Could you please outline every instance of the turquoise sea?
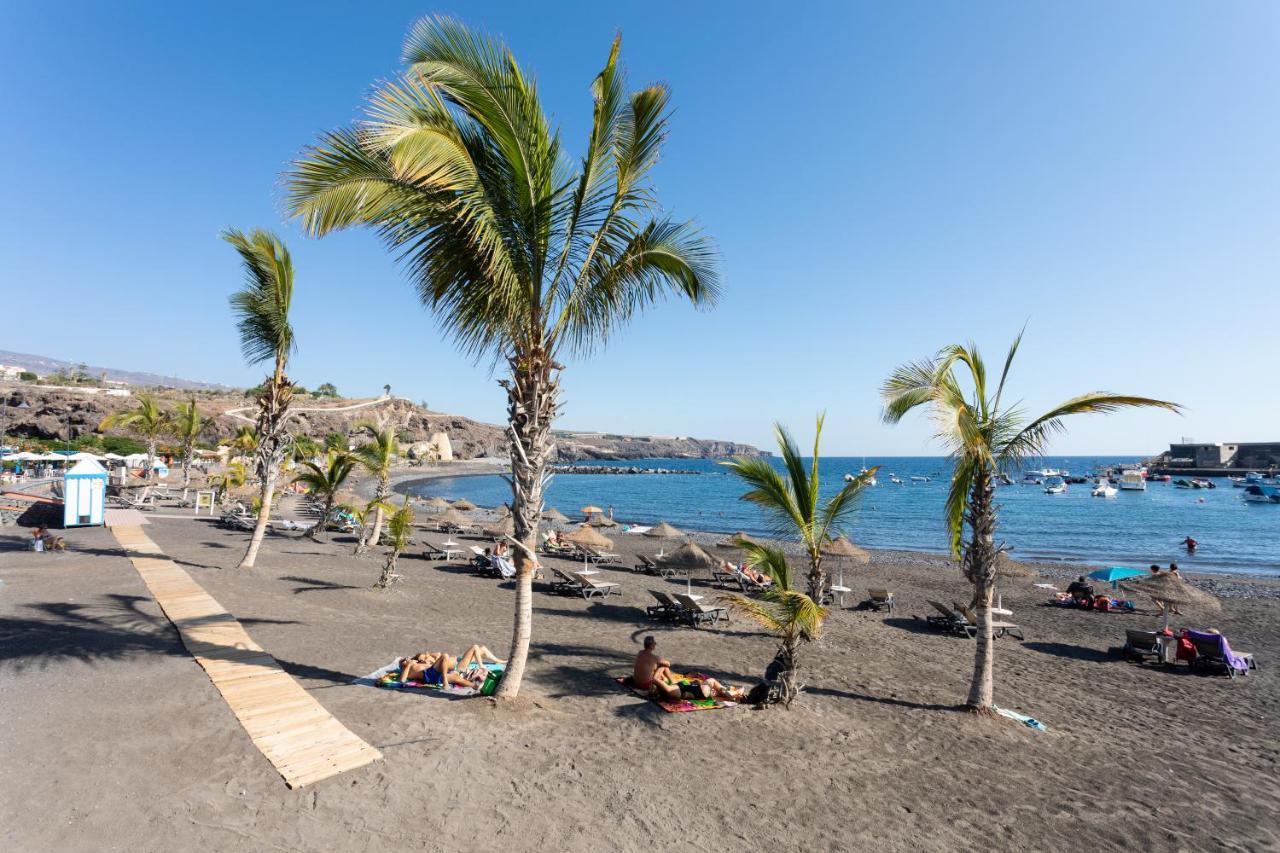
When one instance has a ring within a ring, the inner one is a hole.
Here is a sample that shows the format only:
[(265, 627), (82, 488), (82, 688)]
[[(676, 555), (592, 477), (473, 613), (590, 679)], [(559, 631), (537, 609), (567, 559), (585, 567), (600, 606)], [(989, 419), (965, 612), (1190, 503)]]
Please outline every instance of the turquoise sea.
[[(1113, 499), (1092, 498), (1092, 485), (1071, 485), (1065, 494), (1049, 495), (1033, 484), (999, 487), (1000, 535), (1017, 558), (1136, 566), (1175, 561), (1188, 570), (1280, 575), (1280, 505), (1245, 504), (1238, 489), (1222, 478), (1213, 490), (1184, 490), (1165, 483), (1151, 483), (1145, 492), (1122, 491)], [(551, 482), (547, 504), (573, 517), (583, 505), (612, 506), (619, 521), (651, 524), (664, 519), (676, 525), (718, 532), (768, 533), (760, 511), (739, 499), (744, 487), (714, 461), (655, 459), (593, 464), (674, 468), (699, 472), (692, 475), (558, 475)], [(937, 457), (865, 458), (866, 466), (881, 466), (878, 486), (867, 490), (847, 529), (856, 542), (874, 548), (944, 552), (948, 544), (942, 518), (950, 471), (950, 461)], [(414, 495), (465, 498), (486, 507), (510, 501), (509, 486), (499, 477), (490, 475), (434, 479), (401, 486)], [(1133, 462), (1133, 457), (1053, 457), (1036, 464), (1087, 476), (1100, 466)], [(833, 457), (822, 460), (823, 491), (836, 492), (846, 473), (857, 473), (864, 463), (863, 457)], [(1189, 557), (1180, 544), (1188, 534), (1201, 543), (1197, 554)], [(890, 472), (899, 476), (906, 484), (890, 485)], [(932, 478), (927, 482), (911, 482), (911, 476)]]

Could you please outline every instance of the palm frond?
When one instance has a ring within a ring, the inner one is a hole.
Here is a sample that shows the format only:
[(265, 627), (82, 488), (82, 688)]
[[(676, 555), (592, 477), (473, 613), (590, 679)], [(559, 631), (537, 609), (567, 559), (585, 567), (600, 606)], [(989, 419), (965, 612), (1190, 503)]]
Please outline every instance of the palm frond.
[(273, 359), (282, 366), (295, 348), (294, 334), (289, 318), (293, 289), (293, 268), (290, 254), (278, 237), (264, 230), (255, 230), (247, 235), (235, 229), (229, 229), (221, 236), (240, 253), (245, 276), (244, 286), (230, 297), (230, 301), (237, 325), (243, 356), (250, 365)]

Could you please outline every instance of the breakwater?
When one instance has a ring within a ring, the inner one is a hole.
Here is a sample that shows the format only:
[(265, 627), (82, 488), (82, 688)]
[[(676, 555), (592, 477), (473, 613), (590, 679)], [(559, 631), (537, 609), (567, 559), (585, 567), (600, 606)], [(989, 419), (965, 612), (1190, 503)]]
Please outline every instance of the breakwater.
[(696, 475), (702, 473), (696, 470), (653, 467), (606, 465), (558, 465), (551, 468), (555, 474), (596, 475)]

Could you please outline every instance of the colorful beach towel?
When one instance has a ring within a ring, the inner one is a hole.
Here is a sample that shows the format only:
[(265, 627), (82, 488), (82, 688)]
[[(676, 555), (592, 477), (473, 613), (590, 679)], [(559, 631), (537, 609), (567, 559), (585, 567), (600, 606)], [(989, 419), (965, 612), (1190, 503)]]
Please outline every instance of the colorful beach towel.
[[(481, 690), (453, 685), (445, 686), (413, 681), (401, 683), (398, 678), (399, 666), (398, 659), (365, 676), (352, 680), (356, 685), (412, 692), (428, 692), (453, 698), (458, 698), (481, 695)], [(499, 679), (504, 671), (503, 665), (489, 664), (485, 668), (491, 673), (496, 673)], [(472, 664), (471, 669), (475, 669), (478, 665)]]
[[(633, 677), (629, 675), (614, 678), (615, 682), (628, 689), (632, 694), (652, 701), (664, 710), (670, 713), (680, 713), (707, 710), (712, 710), (736, 706), (736, 702), (712, 698), (693, 700), (686, 699), (672, 700), (658, 700), (647, 690), (643, 690), (635, 687)], [(685, 677), (689, 679), (704, 679), (707, 677), (699, 673), (688, 673)]]
[(1031, 717), (1012, 710), (998, 707), (993, 705), (993, 709), (999, 714), (1006, 717), (1014, 720), (1036, 730), (1045, 731), (1046, 727), (1043, 723)]

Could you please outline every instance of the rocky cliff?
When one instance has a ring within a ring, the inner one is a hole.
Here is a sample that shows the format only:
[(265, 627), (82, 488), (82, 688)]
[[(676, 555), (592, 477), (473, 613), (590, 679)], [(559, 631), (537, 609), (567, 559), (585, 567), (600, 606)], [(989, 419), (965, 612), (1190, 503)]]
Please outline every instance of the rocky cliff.
[[(351, 433), (360, 422), (382, 421), (397, 424), (405, 443), (424, 443), (440, 432), (447, 436), (455, 460), (507, 455), (503, 428), (459, 416), (425, 410), (402, 398), (379, 398), (372, 400), (315, 401), (307, 396), (296, 401), (291, 430), (320, 440), (330, 433)], [(0, 413), (0, 427), (7, 436), (63, 440), (93, 433), (108, 414), (136, 407), (136, 397), (94, 389), (79, 390), (34, 387), (18, 383), (1, 383), (0, 400), (8, 399), (7, 419)], [(755, 448), (730, 442), (680, 438), (659, 438), (559, 432), (556, 436), (557, 462), (584, 459), (705, 458), (758, 453)], [(208, 421), (202, 440), (210, 444), (232, 437), (240, 427), (253, 423), (253, 401), (242, 394), (211, 391), (185, 392), (162, 390), (155, 393), (164, 408), (171, 408), (193, 396)], [(113, 429), (110, 433), (124, 435), (128, 432)], [(16, 408), (25, 401), (27, 408)]]

